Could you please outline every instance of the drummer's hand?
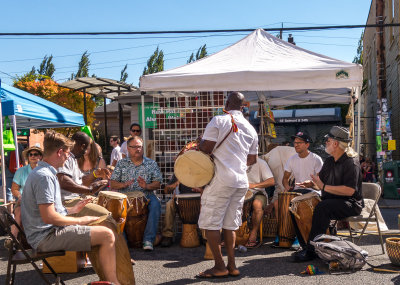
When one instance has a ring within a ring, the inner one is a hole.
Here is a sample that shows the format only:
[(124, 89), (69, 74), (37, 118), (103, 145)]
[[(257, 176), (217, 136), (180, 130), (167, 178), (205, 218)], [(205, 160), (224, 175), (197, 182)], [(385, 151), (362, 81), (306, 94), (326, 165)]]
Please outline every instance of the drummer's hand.
[(313, 188), (314, 184), (313, 181), (309, 180), (299, 183), (296, 183), (296, 186), (298, 186), (302, 188)]
[(137, 180), (138, 180), (138, 185), (142, 188), (146, 190), (147, 184), (145, 180), (145, 179), (140, 176), (139, 176)]
[(252, 183), (249, 183), (249, 188), (252, 189), (256, 188), (256, 184)]
[(196, 188), (192, 188), (192, 192), (198, 193), (202, 193), (203, 189), (198, 187), (194, 187)]
[(111, 173), (109, 169), (105, 168), (99, 168), (94, 171), (96, 178), (100, 178), (105, 179), (107, 180), (111, 178)]
[(96, 221), (101, 217), (89, 216), (84, 216), (79, 218), (78, 219), (78, 224), (81, 225), (86, 225)]
[(92, 194), (96, 193), (101, 190), (108, 185), (108, 180), (98, 180), (100, 181), (96, 181), (91, 184), (90, 185), (91, 189), (92, 187), (92, 191), (91, 195)]
[(85, 199), (80, 201), (76, 204), (76, 205), (70, 208), (69, 209), (68, 214), (73, 214), (78, 213), (84, 208), (86, 204), (90, 203), (93, 200), (91, 199)]
[(314, 184), (320, 189), (322, 190), (324, 184), (320, 179), (318, 175), (310, 175)]

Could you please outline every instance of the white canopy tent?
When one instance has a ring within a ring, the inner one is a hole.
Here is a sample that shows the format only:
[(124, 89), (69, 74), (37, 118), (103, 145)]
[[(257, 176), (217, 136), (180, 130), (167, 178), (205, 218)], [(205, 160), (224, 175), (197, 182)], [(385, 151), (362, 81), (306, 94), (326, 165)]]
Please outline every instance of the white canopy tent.
[(143, 76), (140, 79), (140, 90), (149, 91), (244, 91), (247, 100), (251, 101), (262, 100), (268, 103), (271, 107), (307, 104), (347, 104), (351, 102), (352, 97), (357, 98), (360, 92), (362, 84), (362, 66), (357, 64), (349, 63), (309, 51), (279, 39), (261, 29), (257, 29), (243, 39), (219, 52), (189, 64), (170, 70)]

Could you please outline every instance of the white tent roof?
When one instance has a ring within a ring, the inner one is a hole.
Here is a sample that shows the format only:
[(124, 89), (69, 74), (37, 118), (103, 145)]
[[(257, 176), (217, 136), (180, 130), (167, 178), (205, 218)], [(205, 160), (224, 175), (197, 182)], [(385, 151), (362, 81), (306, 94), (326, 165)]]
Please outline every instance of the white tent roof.
[[(338, 60), (306, 50), (277, 38), (261, 29), (257, 29), (243, 39), (229, 47), (217, 53), (189, 64), (170, 70), (143, 76), (140, 80), (140, 89), (145, 91), (262, 91), (268, 102), (270, 98), (286, 97), (288, 98), (297, 97), (301, 94), (305, 95), (298, 103), (318, 104), (325, 103), (342, 103), (349, 102), (348, 88), (360, 87), (362, 83), (362, 66)], [(321, 89), (331, 89), (322, 95), (325, 99), (335, 94), (347, 94), (343, 97), (337, 96), (323, 102), (315, 102), (316, 97), (321, 99)], [(289, 103), (284, 100), (278, 104), (271, 101), (271, 105), (284, 105)], [(317, 90), (314, 94), (310, 90)], [(290, 90), (298, 90), (294, 93)]]

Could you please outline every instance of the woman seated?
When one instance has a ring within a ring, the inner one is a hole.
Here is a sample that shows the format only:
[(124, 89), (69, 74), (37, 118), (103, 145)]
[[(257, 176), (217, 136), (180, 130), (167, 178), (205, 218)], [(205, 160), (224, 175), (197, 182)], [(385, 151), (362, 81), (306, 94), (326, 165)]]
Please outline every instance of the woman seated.
[(92, 140), (85, 154), (85, 155), (78, 159), (78, 165), (80, 169), (83, 173), (84, 175), (92, 172), (98, 168), (107, 168), (106, 163), (102, 156), (101, 149), (101, 147), (96, 143)]

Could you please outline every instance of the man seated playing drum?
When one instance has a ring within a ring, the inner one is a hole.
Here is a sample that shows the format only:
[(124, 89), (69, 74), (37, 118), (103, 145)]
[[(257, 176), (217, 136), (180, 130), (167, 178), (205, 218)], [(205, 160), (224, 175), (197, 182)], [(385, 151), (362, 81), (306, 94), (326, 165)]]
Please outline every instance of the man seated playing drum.
[(174, 193), (173, 197), (166, 203), (165, 216), (163, 228), (162, 232), (162, 236), (161, 247), (168, 247), (172, 245), (173, 233), (173, 228), (175, 221), (176, 212), (176, 208), (174, 200), (174, 196), (177, 194), (199, 193), (201, 192), (201, 188), (191, 188), (186, 186), (179, 182), (174, 173), (171, 178), (168, 182), (164, 189), (164, 194), (168, 194), (172, 192)]
[(295, 261), (302, 262), (314, 259), (316, 255), (313, 247), (310, 243), (314, 238), (320, 234), (324, 234), (330, 225), (331, 220), (339, 220), (347, 217), (359, 215), (364, 206), (364, 202), (362, 196), (362, 177), (360, 164), (357, 154), (350, 146), (351, 139), (349, 131), (345, 128), (337, 126), (333, 126), (327, 136), (325, 151), (330, 155), (325, 161), (319, 174), (311, 175), (312, 181), (300, 184), (303, 187), (309, 187), (313, 186), (321, 189), (321, 197), (322, 201), (315, 207), (312, 219), (312, 225), (309, 237), (308, 243), (303, 250), (298, 252), (294, 255)]
[(246, 243), (246, 247), (250, 248), (258, 246), (257, 239), (257, 234), (261, 223), (263, 218), (264, 210), (268, 203), (268, 197), (265, 188), (275, 185), (275, 181), (272, 173), (268, 165), (263, 159), (257, 158), (257, 162), (247, 168), (247, 175), (249, 183), (249, 189), (254, 195), (254, 199), (252, 203), (252, 229), (251, 229), (248, 242)]
[(147, 251), (152, 251), (157, 232), (159, 219), (161, 212), (161, 205), (159, 200), (153, 192), (155, 190), (160, 188), (160, 184), (162, 180), (162, 176), (159, 168), (156, 162), (148, 158), (143, 156), (143, 142), (142, 138), (138, 136), (128, 138), (127, 145), (129, 156), (118, 161), (111, 178), (111, 188), (123, 193), (135, 191), (140, 191), (144, 193), (149, 201), (148, 207), (149, 213), (143, 239), (143, 249)]
[[(310, 175), (317, 175), (321, 169), (323, 162), (320, 156), (308, 150), (311, 142), (311, 138), (307, 134), (302, 132), (298, 132), (297, 134), (292, 137), (296, 154), (290, 157), (287, 161), (284, 168), (285, 172), (282, 181), (284, 187), (284, 191), (289, 191), (296, 192), (304, 194), (316, 190), (312, 189), (305, 189), (300, 187), (300, 183), (310, 180)], [(289, 183), (289, 179), (293, 176), (296, 183), (293, 188)], [(277, 218), (278, 216), (278, 199), (274, 203)], [(299, 247), (298, 241), (296, 239), (292, 247)], [(279, 239), (278, 236), (274, 242), (274, 246), (279, 244)]]
[(80, 212), (88, 201), (88, 200), (81, 201), (72, 208), (66, 208), (62, 205), (60, 187), (56, 174), (57, 168), (62, 167), (64, 163), (70, 155), (70, 150), (74, 143), (61, 134), (53, 132), (47, 132), (44, 138), (44, 154), (43, 159), (28, 177), (22, 196), (21, 210), (22, 218), (22, 222), (29, 244), (35, 249), (40, 252), (44, 252), (61, 250), (78, 251), (90, 251), (93, 246), (99, 246), (99, 261), (104, 272), (105, 279), (116, 284), (120, 284), (117, 279), (116, 270), (116, 263), (115, 240), (113, 232), (109, 229), (105, 227), (99, 226), (87, 227), (89, 223), (96, 221), (99, 217), (86, 216), (78, 218), (74, 217), (68, 217), (65, 215)]

